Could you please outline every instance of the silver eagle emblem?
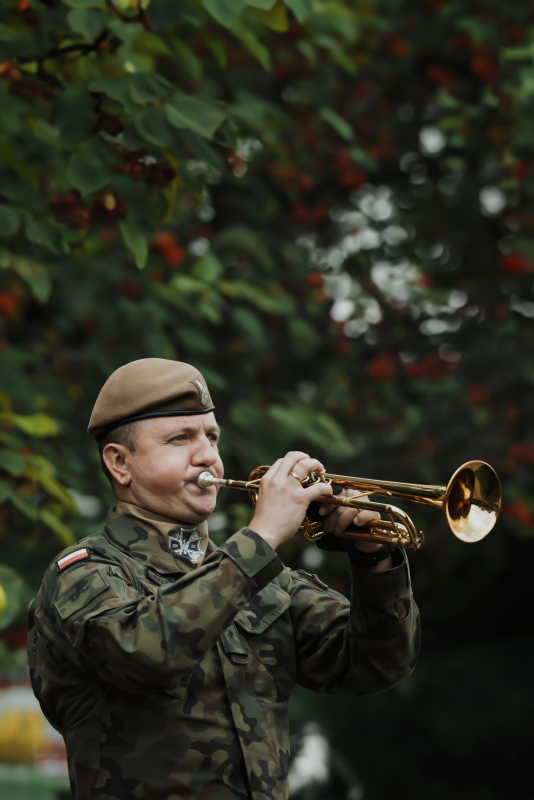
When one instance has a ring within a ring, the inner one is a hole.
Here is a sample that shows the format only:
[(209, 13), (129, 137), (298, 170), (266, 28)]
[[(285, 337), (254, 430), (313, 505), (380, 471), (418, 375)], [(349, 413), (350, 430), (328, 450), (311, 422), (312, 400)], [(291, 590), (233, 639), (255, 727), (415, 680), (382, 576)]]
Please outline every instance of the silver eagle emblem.
[(208, 402), (209, 398), (209, 394), (207, 385), (204, 379), (195, 379), (191, 381), (197, 388), (199, 392), (200, 405), (206, 406)]

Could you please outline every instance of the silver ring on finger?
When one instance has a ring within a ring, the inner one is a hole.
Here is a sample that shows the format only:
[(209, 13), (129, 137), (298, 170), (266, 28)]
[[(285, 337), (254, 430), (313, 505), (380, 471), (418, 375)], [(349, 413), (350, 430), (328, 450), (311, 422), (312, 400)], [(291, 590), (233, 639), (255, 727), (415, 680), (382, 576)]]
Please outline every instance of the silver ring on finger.
[(302, 482), (304, 479), (296, 473), (292, 471), (288, 477), (290, 476), (296, 479), (302, 484)]

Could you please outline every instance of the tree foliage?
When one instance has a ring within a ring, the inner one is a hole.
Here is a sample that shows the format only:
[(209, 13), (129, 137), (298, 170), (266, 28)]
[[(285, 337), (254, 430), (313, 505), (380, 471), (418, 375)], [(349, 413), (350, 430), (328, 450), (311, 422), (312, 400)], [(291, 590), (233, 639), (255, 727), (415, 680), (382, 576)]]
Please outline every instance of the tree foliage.
[[(415, 586), (435, 659), (446, 640), (459, 647), (472, 637), (484, 648), (494, 635), (519, 641), (524, 623), (528, 554), (532, 552), (534, 433), (529, 409), (533, 399), (533, 137), (530, 111), (534, 102), (532, 12), (527, 3), (377, 0), (151, 0), (5, 0), (0, 7), (0, 290), (2, 392), (0, 482), (3, 561), (25, 576), (25, 592), (34, 591), (39, 575), (59, 549), (93, 530), (111, 499), (85, 426), (101, 384), (116, 367), (135, 358), (154, 356), (191, 361), (204, 373), (216, 401), (228, 473), (237, 477), (297, 446), (318, 454), (333, 472), (443, 484), (462, 461), (480, 457), (495, 466), (505, 481), (503, 517), (495, 534), (475, 548), (461, 546), (434, 512), (411, 507), (428, 534), (425, 552), (412, 558)], [(229, 496), (221, 498), (230, 531), (247, 518), (248, 508)], [(322, 567), (341, 591), (347, 589), (344, 567), (335, 555)], [(314, 562), (295, 542), (285, 553), (289, 562)]]

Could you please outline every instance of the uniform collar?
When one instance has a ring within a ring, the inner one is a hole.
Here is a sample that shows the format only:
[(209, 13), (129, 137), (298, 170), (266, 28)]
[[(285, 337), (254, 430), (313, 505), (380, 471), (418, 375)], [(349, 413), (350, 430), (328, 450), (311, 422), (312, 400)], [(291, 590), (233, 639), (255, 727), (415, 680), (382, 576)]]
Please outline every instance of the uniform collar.
[(198, 567), (202, 562), (208, 545), (208, 524), (204, 522), (194, 525), (183, 523), (132, 504), (119, 500), (114, 508), (116, 513), (131, 519), (154, 537), (161, 543), (169, 547), (169, 537), (179, 535), (182, 529), (188, 530), (192, 528), (196, 530), (201, 539), (200, 546), (203, 555), (196, 562), (190, 561)]
[[(161, 573), (191, 572), (196, 566), (186, 557), (177, 555), (158, 538), (147, 531), (142, 525), (142, 520), (137, 521), (132, 517), (118, 514), (114, 506), (108, 513), (104, 528), (108, 536), (118, 548), (129, 554), (139, 561)], [(208, 541), (208, 554), (216, 547)]]

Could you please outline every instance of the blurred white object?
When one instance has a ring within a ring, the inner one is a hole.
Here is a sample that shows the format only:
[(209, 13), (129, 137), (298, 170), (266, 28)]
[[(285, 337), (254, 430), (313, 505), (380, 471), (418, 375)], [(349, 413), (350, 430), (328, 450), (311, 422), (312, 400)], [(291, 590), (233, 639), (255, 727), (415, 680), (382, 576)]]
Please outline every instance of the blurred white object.
[(101, 511), (103, 505), (97, 496), (84, 495), (74, 490), (68, 490), (81, 515), (90, 518), (96, 518)]
[(208, 529), (210, 533), (222, 530), (226, 527), (228, 523), (228, 519), (227, 515), (223, 512), (215, 512), (208, 520)]
[(425, 126), (420, 130), (419, 137), (421, 148), (424, 154), (431, 156), (436, 155), (442, 151), (445, 146), (446, 142), (444, 135), (436, 126)]
[(487, 186), (480, 190), (479, 197), (481, 209), (484, 214), (488, 216), (496, 216), (503, 210), (506, 205), (506, 200), (505, 196), (501, 190), (494, 186)]
[(293, 797), (303, 789), (313, 784), (326, 785), (330, 776), (329, 743), (316, 724), (310, 723), (303, 728), (298, 752), (294, 758), (289, 769), (288, 777), (290, 797)]
[(292, 753), (288, 775), (290, 800), (322, 800), (326, 797), (333, 797), (333, 791), (338, 792), (342, 785), (346, 786), (345, 793), (338, 800), (362, 800), (365, 794), (365, 789), (351, 763), (331, 747), (325, 732), (318, 724), (311, 722), (305, 724), (297, 734), (291, 737)]

